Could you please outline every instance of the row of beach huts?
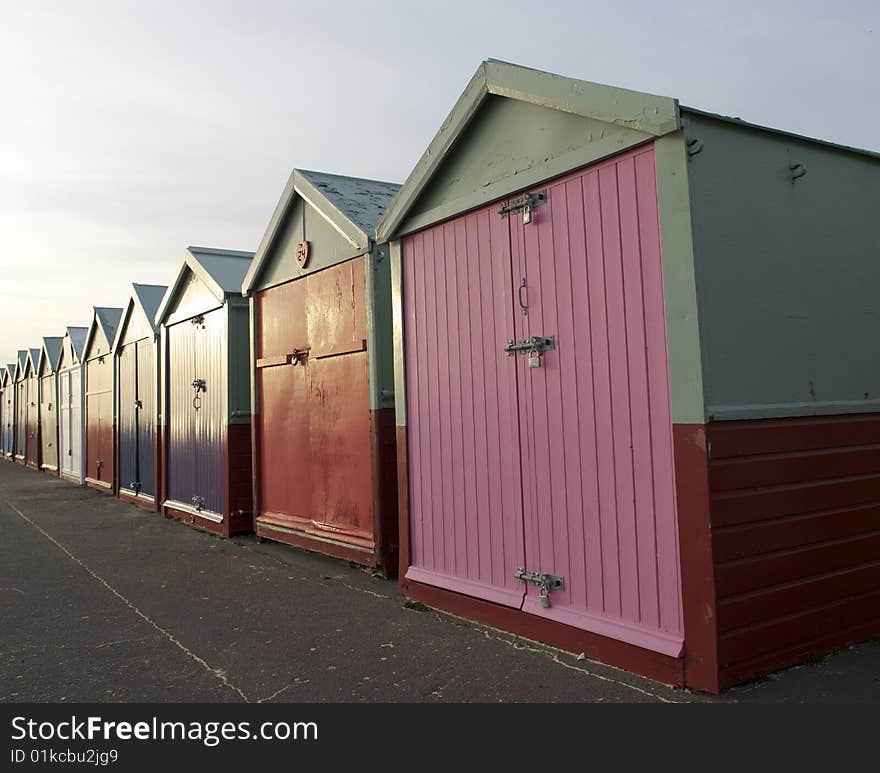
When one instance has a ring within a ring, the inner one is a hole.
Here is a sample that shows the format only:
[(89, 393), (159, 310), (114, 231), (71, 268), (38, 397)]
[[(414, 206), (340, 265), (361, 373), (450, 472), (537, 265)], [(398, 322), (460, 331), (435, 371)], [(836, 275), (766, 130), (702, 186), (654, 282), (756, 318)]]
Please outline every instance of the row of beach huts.
[(483, 62), (404, 185), (295, 169), (255, 253), (189, 246), (167, 286), (136, 284), (118, 308), (96, 307), (87, 325), (53, 332), (0, 369), (0, 448), (6, 457), (224, 537), (244, 532), (396, 574), (406, 597), (672, 683), (712, 691), (880, 633), (880, 314), (875, 300), (880, 270), (880, 156), (681, 106), (677, 100), (580, 81), (488, 59)]

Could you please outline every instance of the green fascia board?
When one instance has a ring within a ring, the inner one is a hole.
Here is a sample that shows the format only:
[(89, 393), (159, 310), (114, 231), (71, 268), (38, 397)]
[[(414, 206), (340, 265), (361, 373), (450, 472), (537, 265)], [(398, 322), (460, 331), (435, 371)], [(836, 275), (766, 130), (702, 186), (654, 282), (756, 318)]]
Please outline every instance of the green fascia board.
[(489, 95), (503, 96), (637, 130), (655, 138), (680, 129), (679, 104), (675, 99), (574, 79), (490, 59), (481, 64), (377, 226), (376, 242), (386, 242), (396, 237), (398, 229), (432, 177)]
[(261, 270), (271, 253), (271, 249), (280, 232), (287, 213), (297, 197), (309, 205), (325, 219), (346, 241), (350, 243), (358, 255), (369, 252), (371, 245), (371, 238), (339, 209), (297, 169), (293, 169), (275, 209), (249, 269), (242, 283), (241, 294), (246, 297), (258, 282)]

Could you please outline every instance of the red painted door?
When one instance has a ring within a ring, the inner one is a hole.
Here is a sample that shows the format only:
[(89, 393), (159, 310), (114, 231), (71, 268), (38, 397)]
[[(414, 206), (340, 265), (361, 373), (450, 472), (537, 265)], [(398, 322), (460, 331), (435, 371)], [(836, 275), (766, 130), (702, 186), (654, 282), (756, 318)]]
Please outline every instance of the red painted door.
[(314, 536), (341, 541), (369, 550), (374, 547), (373, 507), (372, 432), (369, 405), (368, 354), (366, 350), (365, 263), (362, 257), (261, 292), (257, 295), (258, 341), (257, 380), (260, 407), (258, 429), (260, 480), (259, 516), (264, 523), (273, 523)]
[[(502, 216), (500, 203), (403, 239), (405, 342), (410, 473), (411, 565), (406, 577), (522, 608), (527, 612), (671, 655), (679, 655), (682, 641), (668, 378), (653, 147), (647, 146), (537, 187), (529, 218), (518, 208)], [(523, 342), (534, 338), (553, 338), (553, 348), (523, 346), (511, 356), (502, 350), (507, 341)], [(478, 549), (483, 532), (488, 535), (485, 559)]]

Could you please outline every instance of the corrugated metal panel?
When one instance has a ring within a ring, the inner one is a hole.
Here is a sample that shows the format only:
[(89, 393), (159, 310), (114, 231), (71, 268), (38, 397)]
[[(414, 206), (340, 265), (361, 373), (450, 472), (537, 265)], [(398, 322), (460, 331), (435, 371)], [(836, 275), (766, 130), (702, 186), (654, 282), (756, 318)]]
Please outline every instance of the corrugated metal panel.
[(138, 480), (140, 484), (140, 493), (150, 496), (155, 496), (155, 418), (154, 401), (155, 379), (155, 346), (153, 340), (144, 340), (137, 342), (137, 397), (138, 403), (137, 414)]
[[(223, 514), (223, 444), (226, 413), (225, 330), (225, 309), (217, 309), (204, 315), (200, 324), (188, 320), (168, 327), (169, 370), (168, 439), (167, 479), (169, 499), (190, 506), (198, 497), (203, 510), (216, 514)], [(195, 379), (204, 379), (207, 389), (196, 394), (192, 384)]]
[(58, 462), (58, 439), (57, 435), (58, 427), (58, 411), (56, 389), (56, 375), (50, 375), (42, 377), (40, 390), (41, 398), (41, 407), (40, 414), (42, 466), (52, 468), (57, 468)]
[(121, 347), (118, 354), (118, 438), (119, 482), (120, 488), (135, 493), (141, 480), (139, 473), (138, 433), (137, 384), (137, 341)]
[(858, 632), (880, 621), (880, 415), (864, 415), (709, 423), (706, 427), (711, 450), (710, 471), (712, 536), (716, 578), (719, 664), (722, 684), (730, 684), (760, 672), (798, 661), (812, 652), (823, 652), (823, 640), (836, 640), (835, 646), (862, 638)]
[(31, 374), (27, 380), (28, 399), (27, 414), (27, 437), (26, 460), (29, 465), (38, 466), (40, 454), (39, 433), (39, 409), (40, 405), (39, 386), (39, 378), (32, 369)]
[(112, 485), (113, 467), (112, 427), (113, 417), (113, 388), (112, 364), (109, 355), (89, 360), (86, 364), (86, 418), (87, 426), (86, 449), (86, 477), (90, 480)]
[(2, 441), (2, 452), (7, 455), (11, 455), (13, 446), (14, 410), (14, 386), (11, 382), (3, 389), (1, 398), (2, 402), (2, 427), (0, 427), (0, 441)]
[(27, 406), (28, 402), (27, 387), (26, 381), (22, 380), (15, 383), (16, 400), (15, 445), (15, 455), (20, 458), (24, 458), (27, 439)]
[(82, 469), (82, 404), (81, 381), (81, 366), (70, 369), (59, 373), (60, 382), (59, 389), (60, 394), (59, 417), (61, 428), (59, 436), (61, 459), (61, 472), (71, 477), (80, 477)]
[[(530, 586), (523, 608), (529, 612), (674, 656), (681, 652), (682, 630), (669, 394), (653, 148), (649, 146), (544, 185), (549, 200), (535, 210), (528, 226), (517, 212), (502, 220), (496, 204), (403, 240), (404, 299), (409, 449), (412, 566), (407, 577), (504, 603), (517, 603), (512, 578), (517, 567), (565, 577), (565, 588), (554, 591), (549, 609), (538, 603), (539, 589)], [(502, 349), (507, 340), (554, 335), (557, 347), (543, 355), (540, 368), (528, 368), (528, 356), (508, 357)], [(529, 307), (527, 316), (517, 306), (519, 284), (525, 279), (522, 300)]]

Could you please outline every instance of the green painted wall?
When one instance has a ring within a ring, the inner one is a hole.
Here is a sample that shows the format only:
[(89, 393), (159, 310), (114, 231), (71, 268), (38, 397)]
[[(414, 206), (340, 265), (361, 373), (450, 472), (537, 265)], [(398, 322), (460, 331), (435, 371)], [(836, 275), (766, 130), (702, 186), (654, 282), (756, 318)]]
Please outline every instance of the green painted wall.
[(164, 324), (168, 326), (220, 307), (222, 304), (199, 278), (187, 267), (177, 295), (169, 307)]
[(650, 139), (645, 132), (505, 97), (491, 95), (486, 97), (478, 112), (418, 198), (397, 234), (410, 232), (584, 165)]
[(120, 340), (120, 346), (146, 338), (153, 338), (153, 333), (152, 329), (145, 318), (139, 306), (130, 301), (123, 319), (124, 323), (124, 328)]
[[(316, 210), (297, 196), (280, 225), (278, 234), (255, 285), (254, 290), (262, 290), (342, 262), (363, 253), (342, 236), (336, 228)], [(296, 261), (296, 244), (309, 240), (311, 252), (309, 263), (304, 271)]]
[(251, 415), (251, 375), (249, 305), (247, 299), (230, 297), (227, 302), (228, 347), (227, 398), (228, 421), (230, 424), (249, 423)]
[[(876, 221), (880, 206), (880, 160), (683, 111), (686, 138), (702, 141), (702, 151), (688, 159), (689, 184), (706, 410), (708, 418), (724, 419), (880, 411), (880, 361), (875, 348), (880, 334), (880, 230)], [(789, 164), (802, 163), (807, 174), (792, 182)]]

